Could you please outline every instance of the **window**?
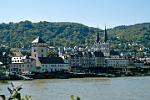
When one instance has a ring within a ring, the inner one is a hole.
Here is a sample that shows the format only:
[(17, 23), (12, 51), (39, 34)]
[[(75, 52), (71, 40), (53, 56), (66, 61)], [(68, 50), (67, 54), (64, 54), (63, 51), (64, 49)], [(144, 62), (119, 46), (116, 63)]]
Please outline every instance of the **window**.
[(36, 58), (36, 53), (35, 56)]
[(43, 52), (43, 49), (40, 51)]
[(34, 51), (35, 52), (36, 52), (35, 48)]

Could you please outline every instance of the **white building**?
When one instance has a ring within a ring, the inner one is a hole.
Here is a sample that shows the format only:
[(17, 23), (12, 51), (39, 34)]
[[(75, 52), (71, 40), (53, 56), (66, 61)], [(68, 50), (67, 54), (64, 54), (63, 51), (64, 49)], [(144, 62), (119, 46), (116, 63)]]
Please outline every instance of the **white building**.
[(35, 59), (30, 58), (26, 56), (22, 56), (24, 57), (12, 57), (11, 59), (12, 63), (10, 65), (9, 70), (10, 72), (21, 73), (27, 74), (35, 71), (36, 67), (36, 64)]
[(110, 53), (110, 57), (106, 58), (105, 59), (106, 67), (111, 67), (118, 66), (122, 67), (120, 66), (128, 66), (129, 64), (129, 63), (128, 59), (122, 58), (120, 56), (119, 52), (115, 50), (111, 50)]
[(105, 58), (106, 66), (109, 67), (121, 66), (125, 67), (123, 66), (128, 66), (128, 60), (123, 58)]
[(37, 61), (38, 62), (38, 66), (36, 71), (41, 73), (48, 72), (52, 72), (65, 71), (69, 69), (69, 64), (65, 63), (64, 62), (62, 58), (60, 57), (39, 57)]

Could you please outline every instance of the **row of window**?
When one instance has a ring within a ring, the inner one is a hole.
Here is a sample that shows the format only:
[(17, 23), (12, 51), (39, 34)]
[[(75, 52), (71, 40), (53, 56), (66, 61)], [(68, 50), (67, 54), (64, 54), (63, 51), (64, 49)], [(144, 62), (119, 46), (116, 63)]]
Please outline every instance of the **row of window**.
[(41, 65), (44, 67), (64, 67), (64, 65), (63, 64), (59, 64), (55, 65), (56, 64), (52, 64), (50, 65)]
[(64, 69), (54, 69), (56, 68), (52, 69), (41, 68), (39, 71), (42, 72), (48, 71), (49, 72), (62, 71)]
[(33, 65), (29, 64), (28, 65), (20, 64), (11, 64), (11, 67), (27, 67), (25, 66), (30, 67), (34, 66)]

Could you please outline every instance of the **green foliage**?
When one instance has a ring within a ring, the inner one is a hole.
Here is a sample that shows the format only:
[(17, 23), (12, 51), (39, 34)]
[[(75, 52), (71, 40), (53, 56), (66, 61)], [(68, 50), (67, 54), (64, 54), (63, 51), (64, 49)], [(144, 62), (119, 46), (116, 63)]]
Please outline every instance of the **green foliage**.
[[(94, 43), (97, 32), (101, 33), (100, 34), (100, 37), (101, 43), (104, 39), (104, 31), (100, 29), (89, 27), (78, 23), (60, 22), (50, 22), (42, 21), (44, 22), (33, 23), (29, 21), (22, 21), (18, 23), (15, 23), (11, 22), (7, 24), (5, 23), (1, 23), (0, 26), (0, 42), (1, 46), (4, 45), (9, 46), (12, 48), (24, 48), (26, 49), (31, 47), (31, 43), (33, 39), (34, 39), (38, 36), (42, 37), (44, 40), (52, 46), (73, 46), (75, 45), (80, 46), (78, 45), (83, 46), (83, 45), (90, 46)], [(144, 23), (142, 24), (138, 24), (127, 26), (120, 26), (110, 29), (108, 29), (108, 35), (109, 39), (111, 42), (111, 47), (120, 49), (123, 51), (129, 50), (131, 52), (138, 48), (139, 50), (140, 46), (136, 47), (137, 48), (131, 47), (130, 48), (127, 44), (131, 43), (131, 44), (136, 42), (137, 43), (145, 47), (150, 47), (150, 23)]]
[[(9, 87), (7, 88), (10, 93), (10, 98), (9, 96), (8, 100), (32, 100), (31, 96), (26, 96), (25, 98), (21, 95), (20, 91), (22, 88), (22, 86), (17, 86), (16, 88), (12, 82), (11, 85), (12, 88)], [(6, 95), (0, 95), (0, 98), (2, 98), (2, 100), (6, 100)]]
[[(24, 21), (17, 23), (12, 23), (6, 24), (4, 23), (0, 24), (0, 43), (3, 44), (10, 46), (14, 48), (18, 47), (19, 48), (30, 48), (32, 40), (38, 36), (41, 36), (44, 40), (53, 45), (63, 46), (65, 45), (69, 46), (74, 45), (78, 45), (84, 43), (85, 43), (85, 39), (89, 38), (90, 40), (96, 33), (97, 29), (86, 26), (81, 24), (75, 23), (63, 22), (57, 23), (53, 23), (44, 21), (44, 22), (33, 23), (29, 21)], [(97, 31), (101, 32), (103, 31), (99, 30)]]
[(77, 95), (76, 99), (75, 98), (75, 96), (73, 95), (71, 95), (71, 100), (79, 100), (80, 100), (80, 97), (78, 96)]

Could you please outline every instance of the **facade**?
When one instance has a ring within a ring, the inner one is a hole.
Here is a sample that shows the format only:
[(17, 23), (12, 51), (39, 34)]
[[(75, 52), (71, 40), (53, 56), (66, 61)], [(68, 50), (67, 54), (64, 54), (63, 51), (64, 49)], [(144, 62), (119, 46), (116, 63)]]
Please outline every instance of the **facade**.
[(10, 64), (9, 71), (12, 72), (24, 74), (28, 74), (35, 71), (36, 67), (36, 63), (35, 59), (29, 58), (28, 56), (24, 56), (22, 57), (12, 57), (11, 60), (12, 63)]
[(143, 67), (144, 65), (144, 61), (136, 60), (134, 62), (134, 66), (137, 67)]
[(103, 67), (105, 64), (105, 59), (103, 53), (100, 51), (90, 52), (78, 51), (74, 54), (70, 55), (70, 62), (69, 60), (70, 64), (71, 67), (82, 68), (86, 68), (99, 67)]
[(105, 58), (103, 52), (99, 51), (95, 51), (94, 53), (95, 63), (95, 67), (104, 67), (105, 65)]
[(106, 66), (109, 67), (117, 67), (115, 66), (122, 67), (120, 66), (124, 67), (129, 65), (129, 63), (128, 59), (122, 58), (120, 57), (120, 53), (117, 51), (113, 49), (110, 51), (110, 57), (106, 58), (105, 57)]
[(32, 43), (32, 50), (31, 54), (32, 58), (37, 59), (39, 58), (37, 57), (47, 57), (47, 46), (46, 42), (39, 37), (37, 37)]
[(47, 73), (52, 72), (67, 71), (69, 67), (70, 66), (66, 63), (64, 63), (63, 59), (60, 57), (39, 57), (38, 60), (39, 66), (40, 66), (42, 67), (37, 67), (36, 72), (42, 73), (49, 72)]
[(108, 67), (116, 67), (116, 66), (120, 67), (123, 66), (121, 67), (128, 66), (128, 60), (123, 58), (106, 58), (105, 60), (107, 68)]

